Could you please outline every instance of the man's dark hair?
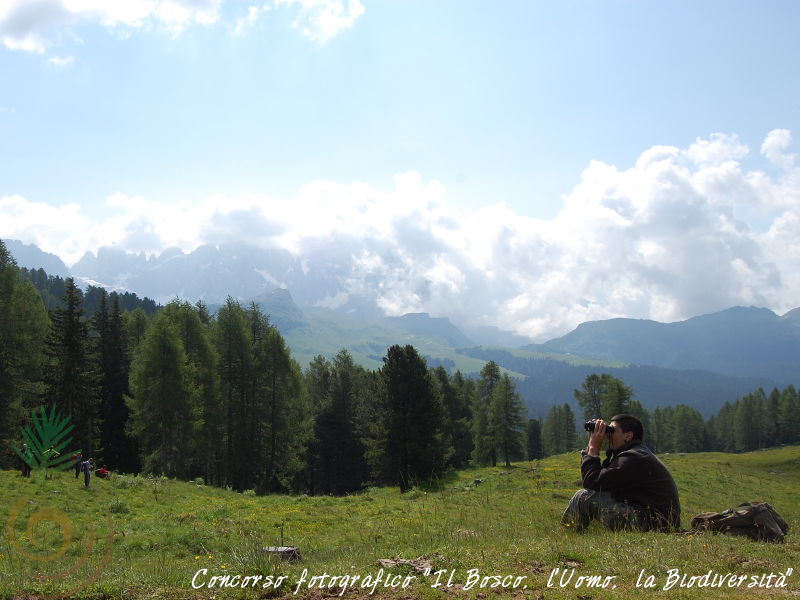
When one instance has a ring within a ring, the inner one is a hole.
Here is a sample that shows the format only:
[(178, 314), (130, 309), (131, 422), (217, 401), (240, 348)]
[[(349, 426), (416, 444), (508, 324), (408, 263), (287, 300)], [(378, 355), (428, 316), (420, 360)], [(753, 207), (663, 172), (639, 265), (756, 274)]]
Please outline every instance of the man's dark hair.
[(629, 431), (633, 433), (633, 440), (643, 440), (643, 426), (641, 421), (635, 416), (628, 414), (618, 414), (611, 418), (610, 422), (616, 422), (624, 433)]

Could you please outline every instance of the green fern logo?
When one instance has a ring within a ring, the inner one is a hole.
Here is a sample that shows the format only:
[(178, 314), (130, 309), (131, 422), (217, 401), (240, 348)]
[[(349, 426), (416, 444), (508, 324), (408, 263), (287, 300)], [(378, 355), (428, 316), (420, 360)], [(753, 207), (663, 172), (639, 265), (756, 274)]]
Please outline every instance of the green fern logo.
[(69, 417), (61, 418), (54, 404), (48, 413), (44, 406), (32, 412), (32, 425), (20, 427), (26, 447), (22, 449), (15, 449), (18, 456), (34, 470), (45, 470), (49, 469), (60, 471), (71, 467), (71, 457), (73, 452), (64, 450), (72, 441), (72, 437), (65, 438), (74, 426), (69, 423)]

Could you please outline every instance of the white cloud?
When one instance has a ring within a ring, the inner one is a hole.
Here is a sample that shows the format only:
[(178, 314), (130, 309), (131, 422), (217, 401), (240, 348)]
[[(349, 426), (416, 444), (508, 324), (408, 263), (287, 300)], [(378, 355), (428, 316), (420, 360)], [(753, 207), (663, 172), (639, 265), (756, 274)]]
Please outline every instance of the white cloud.
[[(224, 0), (0, 0), (0, 39), (7, 49), (41, 54), (75, 36), (74, 28), (87, 24), (98, 25), (111, 29), (124, 38), (132, 31), (162, 28), (176, 37), (193, 24), (212, 25), (221, 21)], [(297, 5), (298, 10), (294, 25), (303, 35), (319, 43), (325, 43), (342, 31), (353, 26), (365, 10), (360, 0), (275, 0), (275, 5)], [(270, 9), (270, 1), (247, 7), (247, 16), (231, 17), (233, 35), (241, 35), (254, 26)]]
[(786, 170), (790, 170), (794, 167), (797, 155), (786, 152), (792, 143), (792, 136), (790, 131), (785, 129), (775, 129), (769, 133), (762, 145), (761, 149), (761, 153), (769, 159), (774, 164)]
[(58, 68), (65, 68), (74, 65), (74, 57), (72, 56), (62, 57), (58, 56), (54, 56), (50, 58), (49, 57), (48, 62)]
[(222, 0), (0, 0), (0, 37), (8, 49), (42, 53), (49, 47), (57, 45), (64, 31), (84, 23), (91, 23), (113, 28), (122, 26), (137, 29), (153, 24), (161, 26), (176, 35), (193, 23), (209, 25), (219, 21)]
[(364, 13), (365, 9), (359, 0), (276, 0), (276, 6), (284, 5), (299, 5), (300, 11), (294, 26), (301, 31), (303, 35), (316, 42), (325, 43), (334, 37), (343, 30), (352, 27), (355, 23)]
[(685, 154), (698, 165), (703, 166), (712, 166), (722, 164), (728, 162), (736, 162), (748, 155), (749, 149), (746, 145), (741, 143), (736, 135), (729, 135), (718, 133), (713, 133), (708, 140), (698, 138), (695, 143), (691, 145)]
[(269, 9), (269, 5), (265, 4), (263, 7), (253, 6), (248, 7), (248, 11), (246, 16), (238, 19), (233, 33), (238, 36), (244, 34), (249, 29), (253, 27), (258, 21)]
[[(735, 136), (714, 135), (687, 148), (655, 147), (643, 152), (633, 167), (624, 170), (593, 160), (555, 218), (547, 221), (517, 215), (502, 203), (471, 212), (461, 211), (451, 202), (443, 185), (412, 172), (396, 176), (393, 186), (384, 190), (362, 183), (310, 182), (289, 198), (261, 194), (210, 197), (196, 203), (164, 204), (118, 193), (107, 200), (114, 217), (102, 220), (92, 218), (74, 204), (55, 208), (16, 196), (0, 198), (0, 236), (32, 242), (72, 263), (85, 251), (112, 244), (128, 251), (155, 253), (173, 245), (189, 251), (204, 243), (246, 242), (264, 247), (283, 247), (303, 258), (307, 272), (335, 273), (344, 285), (321, 302), (336, 306), (356, 295), (367, 296), (392, 315), (422, 310), (477, 325), (491, 324), (539, 338), (561, 334), (583, 321), (623, 316), (671, 321), (738, 305), (760, 305), (781, 312), (797, 307), (800, 278), (800, 167), (789, 161), (790, 133), (770, 132), (761, 151), (785, 161), (779, 176), (745, 170), (741, 162), (748, 152)], [(769, 219), (767, 227), (752, 227), (744, 218), (755, 206)]]

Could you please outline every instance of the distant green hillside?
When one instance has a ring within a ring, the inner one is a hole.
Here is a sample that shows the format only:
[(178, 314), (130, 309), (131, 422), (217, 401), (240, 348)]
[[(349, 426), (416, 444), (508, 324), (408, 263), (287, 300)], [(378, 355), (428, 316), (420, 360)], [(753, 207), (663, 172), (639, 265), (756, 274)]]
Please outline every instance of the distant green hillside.
[(735, 307), (726, 310), (674, 323), (661, 323), (647, 320), (615, 319), (583, 323), (567, 335), (544, 343), (527, 346), (534, 351), (568, 353), (601, 359), (680, 370), (689, 369), (709, 371), (736, 377), (760, 377), (776, 381), (781, 386), (797, 383), (800, 369), (800, 329), (796, 313), (791, 312), (781, 317), (767, 309), (752, 307)]
[[(388, 347), (395, 344), (411, 344), (426, 358), (431, 366), (442, 364), (452, 370), (460, 370), (464, 373), (479, 373), (487, 361), (457, 352), (449, 337), (440, 335), (435, 331), (426, 333), (421, 326), (410, 332), (395, 320), (384, 319), (366, 323), (360, 320), (328, 309), (316, 308), (304, 312), (304, 323), (282, 332), (296, 360), (305, 366), (317, 355), (333, 356), (342, 348), (348, 349), (356, 362), (369, 369), (379, 369)], [(524, 374), (511, 372), (513, 376), (523, 379)]]
[[(671, 332), (667, 338), (683, 331), (666, 324), (645, 321), (615, 320), (584, 324), (563, 339), (519, 349), (469, 346), (470, 340), (445, 318), (434, 318), (422, 313), (366, 321), (328, 309), (317, 308), (300, 311), (287, 290), (276, 290), (255, 299), (283, 334), (295, 358), (305, 367), (317, 354), (332, 357), (342, 348), (348, 349), (358, 363), (369, 369), (380, 368), (387, 348), (394, 344), (413, 344), (432, 366), (443, 366), (452, 372), (457, 369), (466, 374), (478, 374), (488, 360), (494, 360), (507, 372), (518, 379), (518, 390), (528, 406), (530, 416), (544, 416), (553, 404), (574, 403), (572, 393), (590, 373), (606, 372), (621, 379), (634, 389), (637, 399), (647, 408), (680, 404), (694, 406), (707, 418), (727, 402), (731, 402), (761, 387), (767, 390), (781, 386), (781, 381), (765, 376), (732, 375), (692, 366), (677, 368), (647, 365), (647, 361), (667, 349), (665, 338), (655, 333), (662, 331)], [(705, 340), (706, 347), (714, 349), (715, 339), (727, 340), (726, 335), (745, 335), (741, 333), (724, 333), (731, 328), (730, 320), (741, 313), (750, 324), (744, 330), (753, 330), (755, 322), (771, 323), (776, 327), (800, 330), (791, 318), (779, 318), (769, 311), (757, 309), (741, 309), (693, 320), (687, 327)], [(727, 350), (728, 354), (743, 353), (740, 345)], [(796, 361), (796, 355), (787, 355), (783, 361)], [(641, 356), (634, 353), (634, 347), (643, 349)], [(687, 343), (686, 348), (695, 348), (699, 343)]]
[[(800, 595), (800, 536), (800, 500), (796, 494), (800, 471), (800, 446), (737, 455), (713, 453), (662, 456), (679, 486), (685, 528), (695, 513), (726, 509), (745, 501), (768, 500), (788, 522), (791, 530), (784, 544), (769, 544), (713, 534), (700, 535), (610, 532), (594, 523), (584, 535), (562, 529), (557, 521), (579, 481), (579, 456), (572, 453), (503, 468), (470, 469), (451, 474), (431, 487), (400, 494), (396, 488), (371, 488), (347, 497), (257, 496), (159, 478), (116, 476), (109, 480), (94, 480), (88, 490), (69, 473), (26, 480), (13, 471), (0, 472), (0, 518), (4, 524), (0, 549), (0, 598), (65, 597), (84, 599), (135, 600), (236, 598), (257, 599), (271, 597), (315, 599), (340, 597), (342, 586), (308, 588), (310, 576), (329, 576), (394, 577), (399, 583), (409, 576), (407, 588), (378, 585), (373, 595), (356, 581), (343, 598), (443, 598), (598, 599), (713, 599), (788, 598)], [(783, 588), (679, 588), (663, 591), (670, 568), (693, 577), (709, 572), (759, 578), (778, 573), (786, 575)], [(262, 576), (256, 588), (208, 589), (212, 577)], [(268, 546), (294, 546), (303, 560), (286, 564), (263, 550)], [(635, 585), (643, 569), (658, 585), (651, 590)], [(420, 571), (409, 565), (383, 566), (381, 559), (416, 561)], [(261, 587), (267, 576), (286, 578), (278, 589)], [(589, 577), (611, 578), (607, 589), (588, 585)], [(483, 576), (496, 577), (486, 583), (506, 581), (506, 587), (478, 587)], [(560, 574), (573, 577), (561, 586)]]
[(586, 359), (577, 356), (497, 348), (471, 348), (458, 351), (477, 359), (492, 360), (510, 371), (523, 374), (526, 378), (518, 382), (518, 390), (527, 403), (532, 417), (544, 417), (550, 406), (567, 402), (577, 409), (572, 390), (580, 388), (586, 376), (592, 373), (607, 373), (622, 380), (633, 389), (635, 397), (647, 408), (684, 404), (697, 408), (706, 419), (717, 411), (727, 401), (731, 402), (752, 392), (761, 387), (768, 391), (779, 384), (767, 378), (743, 377), (733, 377), (707, 371), (670, 369), (646, 366), (629, 365), (615, 361)]

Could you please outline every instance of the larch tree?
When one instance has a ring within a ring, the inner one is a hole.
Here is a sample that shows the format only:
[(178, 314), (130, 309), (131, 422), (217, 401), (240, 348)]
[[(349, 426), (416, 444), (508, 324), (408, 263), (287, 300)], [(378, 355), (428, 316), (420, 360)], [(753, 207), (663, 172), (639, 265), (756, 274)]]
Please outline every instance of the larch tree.
[(137, 350), (131, 365), (130, 382), (131, 395), (127, 400), (130, 411), (129, 432), (137, 439), (142, 455), (143, 468), (148, 472), (178, 477), (187, 477), (200, 422), (200, 410), (196, 404), (187, 357), (177, 329), (166, 314), (159, 312), (154, 318)]
[(473, 431), (474, 443), (473, 458), (476, 464), (495, 466), (497, 462), (496, 425), (491, 407), (494, 391), (500, 380), (500, 367), (493, 361), (489, 361), (481, 370), (477, 386), (477, 392), (473, 407)]
[(11, 448), (17, 445), (19, 437), (18, 427), (33, 408), (37, 406), (42, 394), (43, 364), (42, 360), (43, 350), (49, 330), (49, 318), (39, 295), (34, 286), (20, 277), (15, 261), (0, 239), (0, 468), (11, 466), (16, 460)]
[(524, 443), (527, 418), (527, 411), (517, 391), (514, 382), (508, 374), (503, 374), (493, 391), (491, 405), (492, 422), (494, 423), (494, 444), (497, 451), (505, 462), (505, 466), (510, 466), (512, 460), (521, 460), (525, 457)]
[(193, 403), (200, 412), (201, 420), (199, 435), (188, 468), (192, 475), (202, 474), (207, 482), (220, 485), (223, 481), (221, 474), (221, 460), (217, 450), (221, 445), (223, 431), (220, 412), (219, 377), (217, 362), (217, 353), (211, 340), (210, 328), (204, 321), (202, 311), (196, 306), (184, 301), (175, 300), (166, 305), (162, 310), (177, 330), (186, 354), (191, 387), (194, 395)]

